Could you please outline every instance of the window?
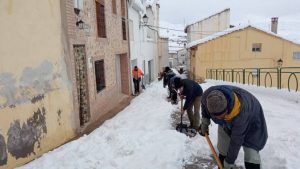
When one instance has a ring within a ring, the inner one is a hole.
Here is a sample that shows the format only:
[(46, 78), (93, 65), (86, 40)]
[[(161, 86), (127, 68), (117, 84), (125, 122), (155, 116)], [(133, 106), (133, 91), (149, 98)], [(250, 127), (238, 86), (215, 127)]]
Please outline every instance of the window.
[(122, 30), (123, 40), (127, 40), (126, 33), (126, 23), (125, 18), (122, 18)]
[(126, 33), (126, 14), (125, 1), (123, 0), (121, 0), (121, 8), (122, 22), (122, 30), (123, 40), (127, 40)]
[(117, 0), (112, 0), (112, 10), (114, 14), (117, 14), (116, 1)]
[(100, 2), (96, 1), (96, 11), (97, 23), (98, 37), (106, 38), (106, 33), (105, 16), (105, 11), (104, 0), (100, 0)]
[(262, 50), (262, 44), (260, 43), (253, 43), (252, 46), (252, 52), (261, 52)]
[(125, 4), (124, 0), (121, 0), (121, 13), (122, 17), (125, 17), (126, 13)]
[(300, 60), (300, 52), (293, 52), (293, 59), (296, 60)]
[(105, 88), (105, 79), (104, 64), (104, 60), (97, 60), (99, 61), (95, 61), (95, 71), (96, 81), (96, 85), (97, 93), (101, 91), (101, 90)]
[(74, 0), (74, 8), (76, 8), (82, 10), (83, 8), (83, 0)]

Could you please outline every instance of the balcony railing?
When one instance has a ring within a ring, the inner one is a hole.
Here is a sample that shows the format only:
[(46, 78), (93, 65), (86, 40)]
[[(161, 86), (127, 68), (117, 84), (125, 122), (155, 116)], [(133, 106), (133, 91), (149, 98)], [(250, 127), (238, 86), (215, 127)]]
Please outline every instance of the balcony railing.
[(296, 91), (298, 91), (299, 85), (298, 80), (300, 77), (300, 67), (283, 67), (281, 68), (245, 68), (223, 69), (207, 69), (206, 72), (206, 78), (209, 79), (228, 81), (233, 82), (251, 85), (254, 85), (268, 87), (277, 87), (278, 89), (287, 88), (290, 92), (291, 90)]

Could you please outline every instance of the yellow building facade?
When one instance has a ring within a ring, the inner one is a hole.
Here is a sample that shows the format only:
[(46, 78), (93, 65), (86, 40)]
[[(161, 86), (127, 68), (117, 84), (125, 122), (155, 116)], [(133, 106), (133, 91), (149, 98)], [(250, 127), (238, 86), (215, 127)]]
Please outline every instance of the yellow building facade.
[(67, 73), (67, 67), (62, 38), (60, 1), (41, 1), (37, 0), (23, 1), (18, 1), (4, 0), (0, 2), (0, 30), (1, 34), (0, 43), (0, 145), (0, 168), (12, 168), (25, 163), (63, 143), (75, 136), (73, 107), (72, 88), (72, 84), (70, 78)]
[[(24, 1), (0, 0), (0, 109), (0, 169), (14, 168), (22, 165), (67, 142), (81, 134), (111, 117), (123, 107), (130, 103), (130, 77), (128, 50), (127, 11), (127, 0), (116, 1), (104, 0), (82, 1), (81, 10), (73, 4), (78, 0), (28, 0)], [(80, 22), (84, 21), (84, 27), (80, 28)], [(99, 23), (99, 19), (104, 22), (105, 26)]]
[(300, 52), (300, 45), (290, 41), (270, 32), (248, 25), (240, 28), (229, 29), (222, 32), (189, 44), (188, 44), (191, 62), (191, 72), (195, 79), (204, 78), (207, 76), (207, 69), (217, 69), (250, 68), (278, 68), (278, 60), (282, 59), (283, 63), (282, 67), (300, 67), (300, 60), (297, 56)]

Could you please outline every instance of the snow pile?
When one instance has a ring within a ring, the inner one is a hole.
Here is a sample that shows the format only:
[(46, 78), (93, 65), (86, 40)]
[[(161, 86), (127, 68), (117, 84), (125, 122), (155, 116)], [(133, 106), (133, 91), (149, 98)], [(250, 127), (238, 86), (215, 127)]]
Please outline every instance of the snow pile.
[[(189, 138), (182, 134), (175, 131), (171, 124), (171, 114), (179, 111), (179, 105), (174, 106), (165, 100), (167, 96), (167, 90), (162, 87), (161, 81), (148, 86), (146, 90), (132, 101), (129, 106), (112, 119), (107, 121), (100, 127), (90, 134), (63, 146), (22, 167), (22, 169), (71, 169), (75, 168), (86, 169), (94, 168), (105, 169), (182, 169), (185, 163), (193, 163), (192, 157), (198, 157), (211, 160), (209, 147), (204, 137), (198, 135), (193, 138)], [(300, 134), (299, 130), (300, 112), (300, 92), (288, 92), (287, 90), (267, 89), (263, 87), (236, 84), (219, 81), (208, 80), (200, 86), (205, 90), (211, 86), (222, 84), (231, 84), (244, 88), (255, 95), (261, 103), (264, 110), (268, 128), (269, 138), (265, 147), (261, 152), (263, 168), (268, 169), (299, 169), (298, 165), (300, 157)], [(216, 145), (217, 135), (217, 125), (213, 124), (210, 127), (210, 137), (215, 146)], [(243, 152), (241, 148), (236, 164), (243, 165)]]
[(146, 91), (133, 100), (129, 106), (112, 119), (107, 121), (99, 128), (89, 135), (67, 144), (55, 150), (44, 155), (40, 158), (31, 163), (21, 168), (36, 169), (52, 169), (67, 168), (71, 169), (75, 168), (86, 169), (94, 168), (105, 169), (151, 169), (155, 168), (160, 169), (168, 169), (181, 168), (184, 158), (188, 158), (189, 153), (185, 157), (187, 143), (191, 140), (186, 136), (174, 130), (171, 126), (171, 112), (178, 110), (178, 107), (172, 105), (164, 99), (167, 97), (167, 92), (160, 82), (147, 87)]

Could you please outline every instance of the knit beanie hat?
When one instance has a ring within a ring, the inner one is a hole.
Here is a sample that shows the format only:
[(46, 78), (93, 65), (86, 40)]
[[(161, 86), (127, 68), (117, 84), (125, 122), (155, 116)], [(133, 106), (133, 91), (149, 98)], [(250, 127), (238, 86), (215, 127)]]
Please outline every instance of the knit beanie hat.
[(210, 113), (216, 115), (222, 114), (227, 108), (227, 100), (224, 94), (219, 90), (212, 90), (208, 95), (206, 100), (207, 104), (207, 108)]
[(175, 89), (179, 89), (182, 85), (181, 82), (181, 78), (179, 77), (175, 77), (174, 80), (174, 85)]
[(167, 68), (166, 66), (164, 71), (167, 72), (170, 70), (171, 70), (170, 67), (167, 66)]

